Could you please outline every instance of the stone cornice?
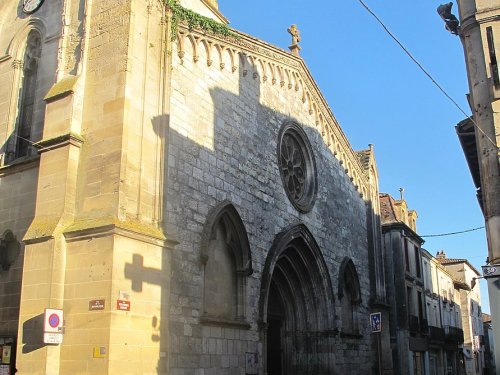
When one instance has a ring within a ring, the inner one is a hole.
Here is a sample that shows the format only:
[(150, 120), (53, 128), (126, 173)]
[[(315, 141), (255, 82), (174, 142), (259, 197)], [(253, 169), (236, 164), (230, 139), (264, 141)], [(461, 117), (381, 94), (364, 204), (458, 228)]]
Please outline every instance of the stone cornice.
[(79, 219), (65, 223), (64, 220), (55, 216), (48, 217), (38, 217), (34, 219), (23, 240), (27, 244), (43, 242), (54, 238), (62, 234), (68, 242), (84, 240), (91, 238), (113, 235), (117, 235), (130, 238), (155, 245), (172, 248), (179, 243), (167, 237), (164, 233), (162, 229), (154, 225), (131, 219), (121, 220), (115, 217), (106, 217)]
[(137, 220), (128, 219), (123, 221), (112, 217), (94, 219), (90, 218), (86, 219), (79, 219), (64, 229), (63, 234), (68, 241), (75, 241), (85, 239), (92, 237), (99, 237), (113, 234), (131, 238), (156, 245), (173, 248), (178, 242), (167, 237), (164, 233), (162, 229), (154, 225), (141, 222)]
[(70, 75), (63, 78), (52, 86), (49, 91), (43, 99), (48, 103), (49, 103), (63, 97), (73, 94), (78, 80), (79, 76), (74, 76)]
[[(195, 64), (199, 60), (198, 51), (201, 47), (207, 50), (207, 65), (212, 67), (216, 54), (220, 62), (217, 67), (221, 69), (225, 68), (221, 55), (227, 50), (231, 59), (233, 72), (237, 70), (240, 58), (247, 59), (262, 73), (260, 79), (264, 83), (294, 89), (302, 96), (302, 101), (307, 112), (315, 117), (315, 124), (325, 143), (340, 162), (359, 193), (367, 199), (370, 186), (369, 176), (363, 168), (357, 156), (351, 146), (305, 63), (301, 58), (268, 43), (236, 30), (231, 30), (236, 36), (227, 36), (208, 34), (198, 30), (190, 30), (184, 25), (179, 25), (179, 31), (177, 37), (178, 56), (181, 60), (185, 57), (184, 47), (186, 43), (191, 43), (194, 49), (193, 56)], [(256, 78), (260, 75), (255, 71), (252, 76)], [(246, 68), (242, 73), (245, 77), (248, 73)]]
[(382, 225), (382, 233), (384, 234), (391, 231), (395, 230), (398, 231), (402, 231), (402, 235), (413, 239), (421, 245), (426, 241), (422, 238), (406, 224), (405, 223), (400, 221), (384, 223)]
[(476, 13), (468, 16), (461, 20), (461, 33), (468, 32), (472, 28), (476, 27), (482, 24), (486, 24), (500, 21), (500, 15), (498, 9), (494, 9)]
[(81, 136), (73, 133), (69, 133), (47, 139), (43, 139), (40, 141), (35, 143), (34, 146), (38, 148), (39, 153), (40, 153), (64, 146), (70, 144), (77, 147), (81, 147), (84, 141)]

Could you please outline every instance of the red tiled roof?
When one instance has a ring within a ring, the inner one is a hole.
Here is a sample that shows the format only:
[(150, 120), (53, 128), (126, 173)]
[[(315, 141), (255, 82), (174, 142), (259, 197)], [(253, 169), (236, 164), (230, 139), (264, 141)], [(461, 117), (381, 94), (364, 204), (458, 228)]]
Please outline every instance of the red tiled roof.
[(436, 258), (439, 263), (443, 265), (450, 265), (454, 264), (465, 263), (479, 276), (481, 276), (481, 274), (467, 259), (447, 258)]
[(467, 259), (449, 258), (437, 258), (438, 262), (439, 262), (442, 264), (458, 263), (462, 263), (467, 262)]
[(385, 193), (380, 193), (379, 196), (380, 204), (381, 220), (383, 224), (390, 223), (399, 222), (395, 208), (395, 203), (393, 198), (389, 194)]

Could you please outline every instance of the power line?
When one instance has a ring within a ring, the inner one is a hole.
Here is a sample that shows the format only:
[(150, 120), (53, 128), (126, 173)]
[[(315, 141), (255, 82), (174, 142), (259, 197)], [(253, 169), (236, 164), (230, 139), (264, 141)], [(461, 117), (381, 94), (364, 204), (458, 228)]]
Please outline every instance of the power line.
[(358, 0), (367, 11), (373, 16), (386, 32), (403, 50), (410, 58), (423, 72), (434, 84), (454, 105), (458, 108), (460, 112), (470, 119), (473, 124), (487, 139), (496, 149), (498, 149), (497, 145), (493, 141), (479, 126), (470, 115), (467, 114), (461, 107), (446, 91), (431, 75), (415, 57), (411, 53), (398, 39), (388, 28), (384, 23), (366, 4), (363, 0)]
[(449, 236), (454, 235), (461, 234), (474, 231), (485, 228), (485, 226), (481, 226), (481, 227), (474, 228), (456, 232), (453, 232), (441, 234), (422, 235), (419, 236), (423, 238), (426, 237), (438, 237)]

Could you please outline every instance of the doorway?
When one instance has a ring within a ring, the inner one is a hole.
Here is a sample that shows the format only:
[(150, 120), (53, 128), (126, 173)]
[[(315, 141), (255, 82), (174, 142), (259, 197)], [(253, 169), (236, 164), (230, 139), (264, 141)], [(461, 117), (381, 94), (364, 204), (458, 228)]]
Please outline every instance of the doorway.
[(267, 328), (265, 336), (266, 370), (268, 375), (333, 375), (333, 335), (334, 317), (332, 303), (333, 294), (327, 269), (320, 251), (309, 232), (302, 225), (295, 228), (296, 232), (291, 235), (284, 234), (276, 241), (268, 256), (264, 270), (261, 298), (261, 313)]

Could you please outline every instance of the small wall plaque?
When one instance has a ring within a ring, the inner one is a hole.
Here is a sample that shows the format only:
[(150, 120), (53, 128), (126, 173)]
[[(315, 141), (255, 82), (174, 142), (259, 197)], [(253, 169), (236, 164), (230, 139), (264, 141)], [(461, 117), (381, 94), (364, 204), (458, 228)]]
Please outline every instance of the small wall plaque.
[(91, 300), (89, 303), (89, 311), (93, 311), (104, 310), (105, 308), (105, 300), (103, 299), (98, 299), (96, 300)]
[(130, 311), (130, 301), (122, 300), (117, 300), (117, 310), (124, 311)]
[(106, 356), (106, 347), (94, 347), (93, 350), (93, 357), (96, 358), (105, 358)]

